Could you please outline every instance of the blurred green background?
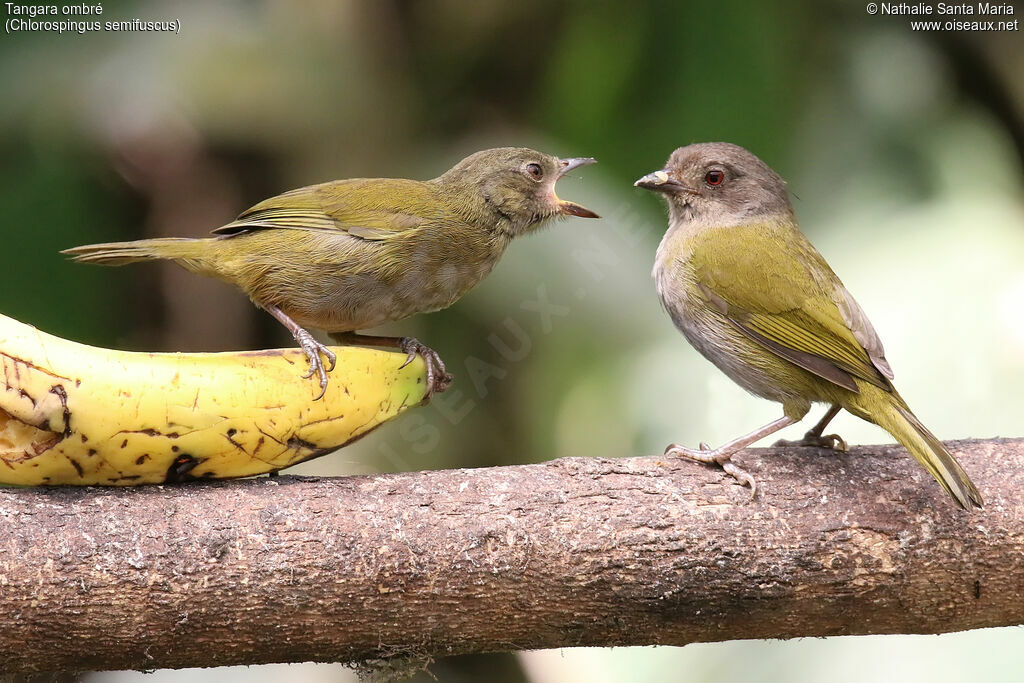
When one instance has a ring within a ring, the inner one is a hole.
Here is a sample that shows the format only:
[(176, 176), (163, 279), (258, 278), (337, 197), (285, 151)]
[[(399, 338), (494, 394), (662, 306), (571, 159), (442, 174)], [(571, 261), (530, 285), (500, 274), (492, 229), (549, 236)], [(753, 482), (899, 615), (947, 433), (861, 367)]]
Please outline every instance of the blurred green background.
[[(102, 19), (179, 19), (181, 33), (12, 34), (0, 36), (0, 203), (3, 207), (0, 312), (72, 339), (118, 348), (199, 351), (293, 345), (284, 329), (231, 288), (161, 264), (107, 270), (68, 263), (57, 250), (84, 243), (163, 235), (200, 236), (267, 196), (301, 185), (353, 176), (434, 177), (471, 151), (495, 145), (527, 145), (561, 156), (594, 156), (601, 162), (561, 181), (559, 194), (601, 212), (605, 221), (566, 221), (513, 245), (490, 278), (447, 311), (402, 322), (384, 331), (417, 336), (440, 352), (458, 378), (451, 392), (342, 452), (297, 468), (298, 472), (340, 474), (534, 462), (559, 456), (659, 454), (668, 441), (719, 443), (778, 416), (778, 406), (748, 396), (689, 348), (660, 309), (649, 274), (666, 221), (659, 199), (631, 186), (634, 178), (660, 167), (675, 146), (720, 139), (747, 146), (788, 179), (801, 224), (869, 314), (884, 341), (902, 393), (940, 438), (1020, 436), (1024, 378), (1024, 44), (1019, 33), (916, 33), (905, 18), (869, 17), (860, 2), (475, 2), (457, 1), (104, 2)], [(441, 681), (765, 680), (805, 681), (1020, 679), (1024, 665), (1008, 629), (956, 635), (715, 644), (677, 648), (560, 651), (456, 658), (430, 668)], [(345, 681), (353, 675), (339, 666), (245, 669), (246, 680), (287, 676)], [(882, 431), (844, 414), (834, 424), (851, 442), (888, 441)], [(535, 310), (541, 298), (558, 307), (546, 321)], [(521, 353), (500, 353), (501, 341)]]

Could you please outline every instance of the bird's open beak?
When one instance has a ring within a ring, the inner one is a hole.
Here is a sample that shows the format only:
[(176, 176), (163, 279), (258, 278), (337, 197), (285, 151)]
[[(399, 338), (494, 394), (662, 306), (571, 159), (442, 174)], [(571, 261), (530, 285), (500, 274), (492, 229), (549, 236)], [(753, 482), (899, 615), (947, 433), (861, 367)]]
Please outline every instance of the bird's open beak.
[[(559, 199), (556, 197), (559, 212), (563, 214), (586, 218), (599, 218), (600, 216), (594, 212), (576, 203)], [(572, 170), (578, 167), (595, 163), (597, 162), (594, 158), (570, 158), (566, 159), (560, 159), (560, 168), (556, 180), (562, 177)]]
[(596, 159), (592, 158), (569, 158), (567, 159), (560, 159), (560, 163), (561, 167), (557, 176), (560, 178), (575, 168), (596, 163)]
[(634, 182), (634, 186), (639, 187), (653, 191), (672, 194), (683, 192), (691, 194), (698, 194), (698, 192), (669, 175), (665, 169), (653, 172), (642, 177)]

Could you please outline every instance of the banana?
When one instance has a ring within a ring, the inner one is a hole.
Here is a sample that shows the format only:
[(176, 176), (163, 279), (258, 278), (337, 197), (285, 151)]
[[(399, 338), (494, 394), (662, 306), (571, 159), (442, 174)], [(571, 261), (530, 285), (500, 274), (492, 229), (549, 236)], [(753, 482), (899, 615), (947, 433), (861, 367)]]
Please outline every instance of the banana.
[(425, 366), (419, 355), (404, 368), (405, 354), (350, 347), (333, 347), (338, 359), (323, 399), (315, 400), (320, 387), (300, 378), (307, 360), (301, 349), (199, 354), (127, 352), (91, 347), (40, 332), (32, 327), (0, 314), (0, 362), (4, 371), (0, 389), (0, 485), (132, 485), (212, 478), (235, 478), (270, 472), (328, 453), (357, 439), (426, 398)]

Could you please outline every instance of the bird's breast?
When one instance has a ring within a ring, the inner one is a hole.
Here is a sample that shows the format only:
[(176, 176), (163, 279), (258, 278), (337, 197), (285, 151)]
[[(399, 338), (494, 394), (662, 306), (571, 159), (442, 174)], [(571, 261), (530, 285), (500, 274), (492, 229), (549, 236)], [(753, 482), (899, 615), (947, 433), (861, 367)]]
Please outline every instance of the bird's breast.
[(447, 254), (423, 254), (413, 255), (409, 263), (397, 277), (392, 286), (392, 298), (397, 306), (391, 319), (396, 320), (419, 312), (430, 312), (447, 308), (480, 282), (492, 271), (501, 254), (477, 253), (468, 258), (456, 248)]
[(702, 247), (689, 237), (670, 229), (658, 249), (653, 274), (660, 299), (673, 322), (693, 347), (739, 385), (755, 395), (781, 402), (792, 399), (790, 375), (800, 370), (762, 348), (736, 328), (723, 313), (712, 304), (701, 290), (697, 271), (694, 266), (694, 252)]
[(427, 313), (447, 308), (480, 282), (491, 272), (503, 253), (505, 244), (482, 241), (457, 243), (437, 240), (415, 240), (402, 244), (388, 244), (389, 252), (372, 267), (347, 276), (334, 287), (329, 309), (322, 312), (329, 319), (332, 331), (368, 329), (388, 322), (400, 320), (419, 313)]

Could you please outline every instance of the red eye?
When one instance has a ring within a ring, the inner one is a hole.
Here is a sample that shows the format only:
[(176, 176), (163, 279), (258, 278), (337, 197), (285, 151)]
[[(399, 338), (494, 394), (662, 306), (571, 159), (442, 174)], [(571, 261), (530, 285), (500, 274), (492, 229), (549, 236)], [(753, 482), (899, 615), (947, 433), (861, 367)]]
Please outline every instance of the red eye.
[(717, 170), (711, 170), (706, 173), (705, 178), (705, 182), (710, 186), (718, 186), (724, 181), (725, 175), (723, 171)]

